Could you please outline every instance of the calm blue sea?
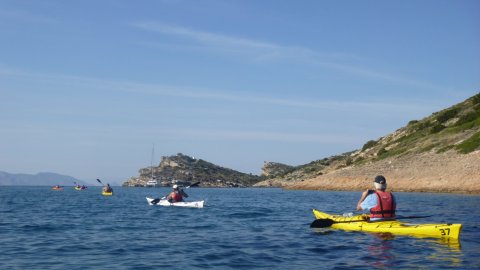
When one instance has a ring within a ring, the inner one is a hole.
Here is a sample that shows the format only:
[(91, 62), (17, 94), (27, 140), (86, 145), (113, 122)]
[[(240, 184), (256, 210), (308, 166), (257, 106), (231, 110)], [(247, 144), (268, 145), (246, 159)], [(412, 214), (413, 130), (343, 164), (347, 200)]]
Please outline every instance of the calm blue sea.
[(54, 191), (47, 187), (0, 187), (0, 269), (262, 269), (373, 269), (410, 268), (433, 269), (480, 269), (480, 196), (418, 193), (397, 193), (399, 215), (436, 215), (432, 217), (413, 221), (428, 223), (460, 223), (464, 225), (459, 243), (430, 239), (399, 236), (387, 238), (375, 234), (332, 230), (312, 230), (308, 225), (313, 221), (312, 208), (335, 213), (351, 212), (361, 192), (287, 191), (280, 189), (218, 189), (194, 188), (186, 190), (192, 200), (207, 199), (206, 208), (200, 209), (174, 208), (148, 205), (144, 196), (160, 197), (168, 193), (168, 188), (115, 188), (113, 197), (100, 196), (100, 187), (92, 187), (85, 191), (76, 191), (69, 187), (62, 191)]

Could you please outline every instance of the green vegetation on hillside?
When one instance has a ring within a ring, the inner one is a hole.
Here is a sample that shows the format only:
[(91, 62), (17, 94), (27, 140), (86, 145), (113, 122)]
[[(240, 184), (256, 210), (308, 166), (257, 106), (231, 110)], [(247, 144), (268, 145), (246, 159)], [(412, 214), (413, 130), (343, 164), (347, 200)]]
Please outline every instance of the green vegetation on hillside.
[(369, 141), (363, 145), (362, 150), (363, 151), (364, 151), (376, 145), (379, 142), (372, 140)]
[(404, 155), (413, 154), (418, 154), (426, 152), (439, 153), (453, 150), (463, 154), (467, 154), (473, 151), (480, 149), (480, 92), (465, 101), (435, 113), (420, 120), (412, 120), (408, 122), (407, 126), (399, 129), (393, 133), (376, 140), (370, 140), (364, 144), (361, 150), (334, 156), (315, 161), (305, 165), (299, 166), (281, 176), (282, 180), (294, 180), (305, 179), (320, 175), (327, 171), (334, 170), (349, 166), (358, 166), (370, 162), (375, 162), (383, 159), (399, 157)]
[[(439, 153), (452, 149), (456, 149), (459, 153), (468, 153), (478, 148), (478, 139), (474, 134), (471, 139), (464, 138), (471, 132), (479, 129), (480, 125), (480, 93), (463, 102), (434, 114), (431, 116), (419, 121), (415, 120), (410, 121), (408, 125), (401, 129), (404, 135), (389, 141), (383, 142), (381, 147), (377, 150), (377, 160), (401, 155), (407, 153), (418, 153), (435, 150)], [(466, 139), (467, 140), (454, 148), (454, 144)]]
[(478, 149), (480, 149), (480, 132), (478, 132), (476, 133), (468, 139), (459, 144), (455, 147), (458, 151), (464, 154), (469, 153)]

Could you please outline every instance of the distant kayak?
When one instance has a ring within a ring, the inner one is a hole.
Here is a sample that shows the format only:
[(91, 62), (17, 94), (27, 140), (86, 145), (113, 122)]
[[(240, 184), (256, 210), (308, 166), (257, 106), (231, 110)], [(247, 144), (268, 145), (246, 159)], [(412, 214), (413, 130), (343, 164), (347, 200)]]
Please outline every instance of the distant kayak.
[(52, 190), (63, 190), (63, 187), (52, 187)]
[(102, 191), (102, 195), (107, 196), (112, 196), (113, 195), (113, 191), (110, 192)]
[[(200, 201), (184, 202), (179, 202), (171, 203), (164, 199), (162, 200), (155, 199), (147, 197), (146, 198), (146, 199), (149, 205), (171, 206), (178, 207), (182, 207), (199, 208), (203, 208), (204, 206), (204, 200)], [(156, 203), (154, 202), (159, 201)]]
[(313, 209), (313, 213), (317, 219), (312, 223), (311, 227), (330, 227), (350, 231), (378, 232), (379, 233), (389, 233), (403, 235), (409, 235), (423, 237), (432, 237), (458, 239), (462, 226), (461, 224), (417, 224), (402, 222), (397, 220), (381, 221), (369, 221), (369, 217), (366, 215), (358, 215), (349, 217), (345, 217), (341, 215), (332, 215)]
[(85, 190), (88, 188), (86, 187), (74, 187), (75, 190)]

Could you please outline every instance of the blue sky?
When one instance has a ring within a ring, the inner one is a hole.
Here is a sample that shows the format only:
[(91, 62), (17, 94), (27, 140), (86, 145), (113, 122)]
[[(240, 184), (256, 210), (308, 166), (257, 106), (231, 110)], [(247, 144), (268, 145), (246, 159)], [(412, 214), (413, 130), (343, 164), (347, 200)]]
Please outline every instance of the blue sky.
[(138, 169), (149, 166), (152, 148), (155, 144), (155, 164), (164, 156), (183, 153), (243, 172), (259, 174), (265, 160), (297, 165), (362, 147), (365, 142), (388, 134), (416, 119), (420, 119), (478, 93), (480, 80), (480, 1), (257, 1), (240, 0), (210, 1), (40, 1), (0, 0), (0, 170), (15, 173), (34, 173), (48, 171), (66, 174), (91, 182), (98, 178), (119, 182), (138, 174)]

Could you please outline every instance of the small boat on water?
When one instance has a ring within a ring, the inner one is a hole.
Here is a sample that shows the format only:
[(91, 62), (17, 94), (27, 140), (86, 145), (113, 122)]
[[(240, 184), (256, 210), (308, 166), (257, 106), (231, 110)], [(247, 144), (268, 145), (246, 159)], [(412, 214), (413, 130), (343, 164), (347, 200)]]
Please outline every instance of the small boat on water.
[(156, 180), (149, 180), (148, 182), (147, 180), (146, 187), (157, 187), (158, 184)]
[(76, 190), (80, 190), (78, 191), (82, 190), (86, 190), (88, 188), (85, 186), (75, 186), (74, 189)]
[(102, 195), (105, 196), (112, 196), (113, 195), (113, 191), (108, 192), (106, 191), (102, 191)]
[(154, 144), (152, 147), (151, 159), (150, 170), (151, 175), (150, 176), (150, 180), (149, 180), (145, 183), (145, 187), (157, 187), (158, 183), (156, 179), (155, 181), (154, 170), (153, 162), (154, 158)]
[(107, 196), (112, 196), (113, 194), (113, 190), (108, 182), (105, 186), (101, 180), (97, 178), (96, 181), (103, 185), (104, 185), (102, 189), (102, 195)]
[(200, 208), (203, 208), (204, 206), (204, 200), (200, 201), (184, 202), (178, 202), (170, 203), (168, 200), (164, 199), (155, 199), (147, 197), (146, 198), (146, 199), (149, 205), (155, 205), (164, 206), (169, 207), (167, 206), (180, 207)]
[[(333, 215), (322, 212), (316, 209), (313, 209), (313, 213), (317, 219), (311, 224), (311, 227), (318, 228), (322, 228), (329, 227), (349, 231), (359, 231), (379, 233), (388, 233), (402, 235), (408, 235), (420, 237), (428, 237), (443, 238), (458, 239), (462, 228), (462, 224), (417, 224), (395, 220), (370, 221), (368, 215), (358, 215), (345, 217), (341, 215)], [(405, 219), (418, 217), (404, 217)]]
[(52, 186), (52, 190), (63, 190), (63, 187), (62, 187), (58, 185), (57, 185), (53, 187)]

